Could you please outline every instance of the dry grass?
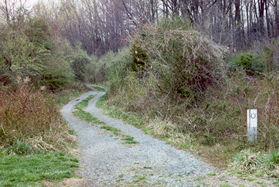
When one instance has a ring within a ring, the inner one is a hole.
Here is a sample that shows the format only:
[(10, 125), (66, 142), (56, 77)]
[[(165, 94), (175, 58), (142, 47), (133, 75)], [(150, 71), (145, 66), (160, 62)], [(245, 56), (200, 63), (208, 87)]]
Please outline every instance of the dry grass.
[(32, 148), (46, 151), (51, 150), (64, 150), (68, 148), (65, 144), (73, 142), (73, 137), (68, 134), (68, 127), (60, 115), (54, 101), (54, 97), (41, 90), (35, 90), (30, 85), (22, 83), (22, 85), (12, 89), (8, 89), (0, 88), (0, 142), (1, 146), (8, 147), (15, 144), (17, 142), (24, 142), (31, 146)]

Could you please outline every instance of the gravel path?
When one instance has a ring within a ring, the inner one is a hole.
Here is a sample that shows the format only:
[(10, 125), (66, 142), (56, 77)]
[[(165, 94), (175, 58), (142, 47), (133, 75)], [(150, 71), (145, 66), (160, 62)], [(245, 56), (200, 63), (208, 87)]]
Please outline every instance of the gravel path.
[[(216, 172), (213, 168), (199, 160), (189, 153), (175, 148), (163, 142), (145, 134), (140, 130), (119, 120), (110, 117), (103, 114), (101, 109), (95, 108), (96, 101), (105, 93), (96, 91), (91, 91), (70, 102), (64, 106), (61, 112), (63, 116), (71, 127), (77, 132), (80, 152), (81, 168), (80, 173), (86, 182), (83, 186), (172, 186), (196, 186), (198, 182), (196, 179), (201, 176), (206, 176), (207, 174)], [(105, 131), (99, 128), (98, 125), (94, 126), (88, 124), (78, 119), (72, 115), (72, 111), (75, 105), (90, 95), (97, 95), (94, 99), (90, 101), (88, 107), (84, 110), (90, 113), (108, 125), (118, 129), (130, 136), (134, 137), (139, 144), (133, 145), (123, 145), (120, 140), (112, 136)]]

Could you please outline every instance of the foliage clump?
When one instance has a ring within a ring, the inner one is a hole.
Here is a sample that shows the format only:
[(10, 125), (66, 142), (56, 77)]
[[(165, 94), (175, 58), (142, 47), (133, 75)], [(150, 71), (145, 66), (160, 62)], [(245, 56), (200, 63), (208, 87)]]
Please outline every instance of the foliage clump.
[(86, 69), (87, 67), (90, 63), (90, 59), (86, 52), (81, 49), (79, 46), (77, 50), (76, 48), (76, 52), (73, 55), (71, 59), (72, 61), (71, 66), (75, 76), (75, 79), (82, 82), (86, 81)]
[(247, 150), (243, 150), (238, 153), (233, 157), (233, 161), (230, 165), (229, 168), (232, 173), (236, 173), (244, 175), (254, 174), (262, 177), (267, 176), (275, 178), (279, 178), (279, 167), (278, 163), (279, 155), (278, 151), (272, 151), (266, 154), (260, 152), (256, 152), (249, 149), (245, 149)]
[(146, 49), (142, 48), (143, 42), (143, 41), (142, 37), (144, 37), (144, 34), (142, 34), (142, 36), (138, 36), (134, 39), (132, 44), (131, 45), (131, 55), (133, 59), (131, 65), (132, 70), (136, 72), (140, 72), (143, 73), (147, 71), (151, 64), (149, 60), (149, 58)]
[(73, 141), (65, 129), (68, 128), (57, 110), (53, 97), (45, 93), (44, 88), (41, 90), (37, 90), (31, 87), (26, 79), (18, 84), (22, 85), (12, 89), (0, 87), (0, 94), (0, 146), (10, 147), (13, 152), (22, 154), (26, 154), (35, 150), (49, 151), (60, 150), (66, 150), (65, 143)]
[(137, 61), (134, 60), (132, 64), (137, 64), (146, 67), (148, 63), (149, 58), (152, 63), (150, 73), (153, 73), (159, 80), (159, 86), (162, 92), (168, 93), (173, 100), (176, 100), (180, 98), (189, 100), (189, 104), (193, 104), (202, 98), (205, 91), (210, 86), (221, 85), (224, 74), (224, 66), (223, 55), (224, 51), (222, 47), (209, 40), (198, 32), (191, 29), (191, 27), (183, 27), (179, 28), (176, 24), (174, 29), (171, 28), (164, 19), (164, 26), (150, 25), (145, 26), (142, 30), (144, 37), (137, 36), (132, 46), (133, 59), (137, 59)]
[(26, 17), (14, 21), (12, 25), (1, 25), (0, 37), (1, 41), (0, 46), (0, 84), (7, 85), (17, 85), (16, 77), (29, 77), (34, 85), (38, 86), (46, 86), (47, 89), (55, 92), (68, 86), (76, 80), (82, 82), (86, 81), (87, 66), (90, 62), (90, 57), (79, 47), (74, 48), (69, 43), (69, 42), (59, 37), (59, 35), (53, 35), (47, 20), (41, 17), (30, 17), (26, 15)]
[(250, 76), (257, 75), (262, 72), (264, 71), (265, 67), (264, 63), (261, 62), (259, 56), (251, 52), (241, 52), (243, 53), (236, 54), (231, 56), (228, 60), (228, 73), (230, 74), (240, 68), (244, 70), (246, 73), (246, 74)]
[(254, 51), (257, 55), (258, 53), (259, 58), (263, 63), (267, 72), (278, 71), (279, 69), (279, 56), (278, 52), (279, 48), (279, 39), (274, 38), (274, 39), (263, 41), (265, 42), (257, 42), (253, 48)]

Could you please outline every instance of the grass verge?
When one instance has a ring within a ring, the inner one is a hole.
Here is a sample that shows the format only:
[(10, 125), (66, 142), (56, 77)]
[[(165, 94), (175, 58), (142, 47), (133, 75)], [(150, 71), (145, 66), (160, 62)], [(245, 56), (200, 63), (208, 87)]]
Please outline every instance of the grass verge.
[(109, 115), (110, 117), (122, 120), (127, 123), (135, 126), (139, 128), (143, 128), (145, 123), (144, 120), (141, 119), (137, 117), (137, 116), (130, 113), (126, 113), (122, 111), (118, 108), (113, 106), (110, 106), (106, 104), (106, 95), (105, 95), (101, 97), (100, 98), (96, 103), (96, 107), (101, 108), (104, 110), (105, 114)]
[(73, 114), (82, 120), (83, 120), (91, 124), (103, 124), (105, 123), (101, 121), (92, 115), (88, 112), (84, 111), (83, 109), (88, 106), (88, 102), (95, 97), (95, 95), (91, 95), (89, 96), (85, 99), (76, 105), (75, 106), (75, 111), (74, 109)]
[[(165, 141), (170, 144), (180, 149), (187, 150), (199, 155), (201, 158), (222, 169), (226, 169), (229, 173), (248, 181), (253, 177), (257, 182), (257, 179), (269, 180), (271, 178), (279, 178), (279, 156), (278, 152), (274, 152), (267, 154), (258, 152), (256, 147), (247, 153), (247, 147), (244, 147), (242, 143), (237, 141), (229, 141), (226, 143), (207, 146), (199, 143), (203, 137), (199, 140), (184, 132), (179, 130), (176, 125), (169, 121), (164, 121), (158, 118), (151, 120), (140, 119), (137, 115), (138, 114), (126, 113), (121, 109), (114, 106), (110, 106), (107, 101), (104, 95), (97, 103), (97, 107), (102, 108), (106, 114), (114, 118), (120, 119), (130, 124), (142, 129), (146, 133)], [(261, 155), (256, 163), (253, 163), (255, 158), (255, 154)], [(247, 166), (257, 168), (251, 172), (249, 168), (247, 171)], [(278, 186), (279, 182), (275, 180), (274, 184)]]
[(69, 90), (64, 90), (57, 94), (55, 98), (56, 105), (60, 108), (66, 104), (73, 99), (78, 97), (87, 91), (88, 90), (77, 90), (67, 89)]
[(106, 89), (98, 85), (96, 85), (92, 84), (91, 86), (97, 90), (101, 92), (106, 92)]
[(10, 99), (1, 100), (3, 106), (0, 110), (1, 115), (5, 115), (2, 119), (13, 119), (9, 121), (2, 121), (4, 125), (0, 134), (1, 139), (0, 144), (0, 186), (44, 186), (42, 182), (55, 182), (60, 181), (65, 178), (71, 178), (75, 176), (75, 170), (79, 165), (78, 160), (71, 155), (75, 153), (76, 144), (74, 131), (70, 129), (59, 113), (59, 109), (70, 100), (82, 94), (87, 90), (80, 87), (76, 90), (73, 88), (61, 91), (55, 94), (36, 90), (25, 83), (14, 91), (10, 90), (0, 90), (2, 96)]
[(250, 149), (245, 149), (247, 150), (243, 150), (237, 154), (233, 157), (233, 161), (229, 166), (229, 171), (233, 174), (235, 174), (240, 177), (245, 178), (251, 179), (251, 176), (256, 177), (264, 177), (279, 178), (279, 151), (272, 151), (268, 153), (256, 152)]
[(53, 181), (57, 180), (61, 180), (64, 178), (71, 178), (75, 176), (73, 168), (77, 168), (79, 165), (77, 159), (68, 154), (60, 152), (54, 152), (50, 153), (40, 154), (35, 154), (23, 156), (17, 155), (9, 155), (5, 153), (0, 153), (0, 186), (36, 186), (37, 183), (43, 180)]
[[(228, 164), (236, 152), (241, 150), (244, 148), (237, 142), (229, 142), (228, 146), (217, 144), (213, 146), (209, 146), (198, 144), (202, 140), (197, 141), (195, 138), (190, 135), (179, 130), (176, 125), (169, 121), (164, 121), (158, 118), (151, 120), (146, 120), (143, 118), (138, 117), (136, 113), (129, 113), (125, 112), (120, 108), (113, 106), (109, 105), (106, 99), (106, 94), (97, 101), (96, 106), (104, 110), (104, 113), (111, 117), (119, 119), (125, 122), (143, 130), (145, 134), (149, 134), (170, 144), (178, 148), (190, 151), (198, 155), (215, 166), (223, 168)], [(224, 154), (219, 154), (221, 152)]]
[[(95, 95), (90, 95), (75, 106), (75, 111), (72, 113), (75, 115), (82, 120), (83, 120), (91, 124), (95, 124), (102, 125), (100, 128), (105, 130), (113, 135), (118, 138), (120, 138), (124, 145), (125, 144), (130, 144), (130, 145), (134, 144), (138, 144), (138, 142), (134, 140), (134, 137), (126, 135), (120, 130), (116, 128), (109, 126), (103, 124), (106, 124), (105, 123), (101, 121), (88, 112), (84, 111), (83, 109), (88, 106), (89, 101), (95, 97)], [(103, 100), (104, 100), (103, 97), (98, 101)], [(100, 103), (99, 104), (100, 106)]]
[(127, 144), (132, 145), (140, 143), (136, 141), (135, 142), (134, 137), (130, 136), (129, 136), (125, 134), (120, 130), (116, 128), (109, 126), (103, 126), (100, 128), (110, 132), (115, 136), (121, 140), (123, 144)]

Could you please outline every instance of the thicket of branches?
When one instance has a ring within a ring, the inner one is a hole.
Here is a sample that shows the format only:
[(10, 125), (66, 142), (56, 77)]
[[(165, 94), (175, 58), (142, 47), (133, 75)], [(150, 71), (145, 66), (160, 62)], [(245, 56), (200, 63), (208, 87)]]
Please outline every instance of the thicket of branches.
[(250, 46), (255, 40), (264, 40), (279, 36), (279, 6), (277, 0), (179, 0), (66, 0), (61, 0), (59, 5), (44, 6), (39, 4), (36, 9), (37, 13), (46, 16), (54, 23), (56, 28), (73, 44), (78, 41), (82, 43), (83, 48), (88, 52), (99, 56), (110, 50), (116, 51), (126, 44), (126, 39), (133, 34), (146, 23), (152, 23), (156, 22), (162, 18), (168, 18), (174, 16), (187, 17), (195, 28), (205, 33), (217, 43), (226, 45), (233, 49), (242, 49)]

